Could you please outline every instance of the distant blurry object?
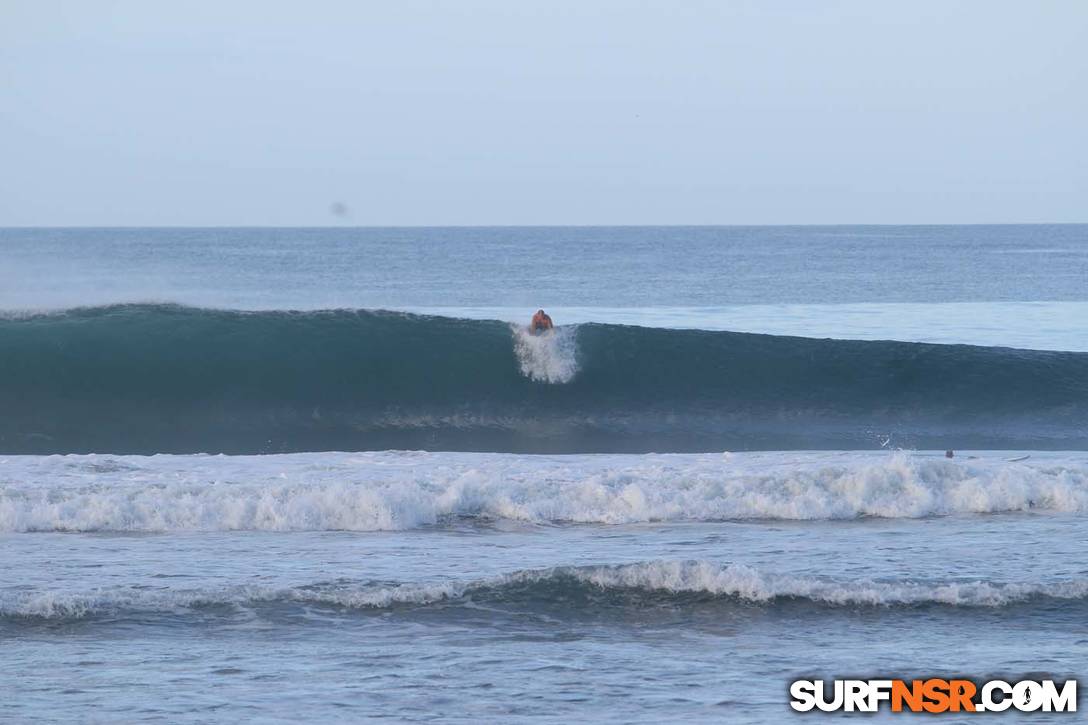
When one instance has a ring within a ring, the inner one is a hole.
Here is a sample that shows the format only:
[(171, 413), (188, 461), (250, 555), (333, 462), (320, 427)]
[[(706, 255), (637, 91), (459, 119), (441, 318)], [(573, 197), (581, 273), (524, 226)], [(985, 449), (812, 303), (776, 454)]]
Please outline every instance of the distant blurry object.
[(341, 217), (347, 216), (349, 211), (347, 205), (338, 201), (331, 204), (330, 211), (334, 216)]

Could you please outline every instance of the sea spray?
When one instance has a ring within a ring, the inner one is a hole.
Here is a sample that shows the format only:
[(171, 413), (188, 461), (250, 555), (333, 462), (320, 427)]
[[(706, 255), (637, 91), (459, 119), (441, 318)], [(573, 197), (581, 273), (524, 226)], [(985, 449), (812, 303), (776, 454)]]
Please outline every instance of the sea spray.
[(577, 327), (571, 326), (554, 328), (539, 334), (534, 334), (524, 327), (512, 324), (515, 351), (522, 374), (534, 381), (552, 384), (569, 383), (578, 372), (577, 349)]

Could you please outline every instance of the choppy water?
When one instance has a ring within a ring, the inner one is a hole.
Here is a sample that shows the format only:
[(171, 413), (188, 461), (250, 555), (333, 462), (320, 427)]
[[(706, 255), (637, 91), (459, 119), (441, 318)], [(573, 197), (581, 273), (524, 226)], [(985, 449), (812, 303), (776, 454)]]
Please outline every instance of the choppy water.
[[(1082, 677), (1088, 669), (1088, 400), (1083, 318), (1088, 226), (756, 229), (418, 230), (0, 230), (5, 255), (0, 303), (0, 720), (351, 721), (374, 717), (462, 720), (771, 722), (788, 719), (787, 682), (802, 676)], [(553, 300), (559, 335), (531, 338), (510, 322)], [(557, 264), (531, 266), (543, 244)]]

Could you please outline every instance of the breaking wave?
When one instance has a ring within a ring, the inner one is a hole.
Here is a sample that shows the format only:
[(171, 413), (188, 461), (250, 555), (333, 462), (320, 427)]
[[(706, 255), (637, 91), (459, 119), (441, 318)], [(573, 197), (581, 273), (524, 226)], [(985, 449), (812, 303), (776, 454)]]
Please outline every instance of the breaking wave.
[(754, 454), (534, 457), (491, 454), (387, 453), (373, 454), (303, 454), (251, 457), (197, 456), (109, 457), (100, 456), (16, 457), (0, 461), (0, 532), (115, 531), (142, 532), (260, 530), (400, 530), (464, 520), (483, 521), (500, 519), (539, 524), (564, 523), (622, 524), (642, 522), (756, 519), (833, 520), (864, 517), (913, 518), (945, 515), (1025, 511), (1088, 512), (1088, 466), (1083, 461), (1054, 459), (1009, 463), (999, 457), (963, 461), (908, 454)]
[(533, 381), (557, 384), (568, 383), (573, 380), (578, 370), (576, 338), (576, 328), (570, 327), (554, 329), (547, 333), (535, 335), (530, 333), (527, 328), (512, 326), (512, 333), (514, 337), (514, 348), (522, 374)]
[(42, 314), (9, 314), (0, 320), (0, 453), (270, 452), (408, 449), (531, 452), (627, 452), (880, 447), (1082, 449), (1088, 446), (1088, 353), (872, 341), (826, 340), (764, 335), (592, 324), (561, 328), (537, 339), (503, 323), (362, 310), (238, 312), (165, 305), (116, 305)]
[(527, 570), (478, 579), (409, 583), (336, 581), (291, 587), (242, 585), (203, 589), (115, 587), (83, 592), (16, 591), (0, 594), (0, 618), (71, 619), (130, 611), (172, 611), (214, 607), (251, 607), (269, 604), (321, 606), (355, 610), (383, 610), (443, 603), (506, 606), (551, 605), (577, 609), (656, 605), (675, 606), (705, 602), (742, 603), (766, 606), (798, 601), (826, 607), (903, 607), (932, 605), (954, 607), (1000, 607), (1040, 600), (1083, 600), (1088, 598), (1088, 578), (1057, 582), (917, 581), (844, 580), (770, 573), (741, 564), (722, 564), (704, 561), (653, 561), (622, 565), (598, 565)]

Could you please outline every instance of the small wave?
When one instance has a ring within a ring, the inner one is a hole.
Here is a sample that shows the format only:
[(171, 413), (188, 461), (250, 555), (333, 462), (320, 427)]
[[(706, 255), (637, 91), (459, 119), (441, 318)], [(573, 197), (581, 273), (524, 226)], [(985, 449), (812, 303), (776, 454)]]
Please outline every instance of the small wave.
[(903, 453), (838, 455), (796, 454), (617, 456), (577, 456), (545, 460), (493, 454), (421, 454), (309, 454), (256, 457), (155, 457), (151, 459), (95, 457), (15, 458), (0, 462), (0, 532), (117, 531), (146, 532), (258, 530), (400, 530), (438, 524), (449, 518), (502, 519), (533, 523), (620, 524), (657, 521), (706, 521), (747, 519), (836, 520), (864, 517), (911, 518), (946, 515), (1025, 511), (1088, 512), (1088, 466), (1075, 462), (1008, 463), (992, 460), (958, 462)]
[(692, 604), (692, 594), (704, 600), (726, 600), (766, 606), (791, 600), (832, 607), (855, 606), (890, 607), (937, 605), (956, 607), (1001, 607), (1039, 599), (1082, 600), (1088, 597), (1088, 579), (1057, 582), (917, 581), (842, 580), (770, 573), (742, 564), (722, 564), (704, 561), (653, 561), (621, 565), (597, 565), (526, 570), (478, 579), (415, 583), (349, 582), (321, 583), (296, 587), (241, 586), (184, 590), (113, 587), (80, 593), (22, 592), (0, 594), (0, 616), (13, 618), (75, 619), (125, 611), (167, 612), (219, 606), (251, 607), (263, 604), (315, 605), (358, 610), (377, 610), (444, 603), (470, 602), (512, 606), (548, 604), (583, 608)]

